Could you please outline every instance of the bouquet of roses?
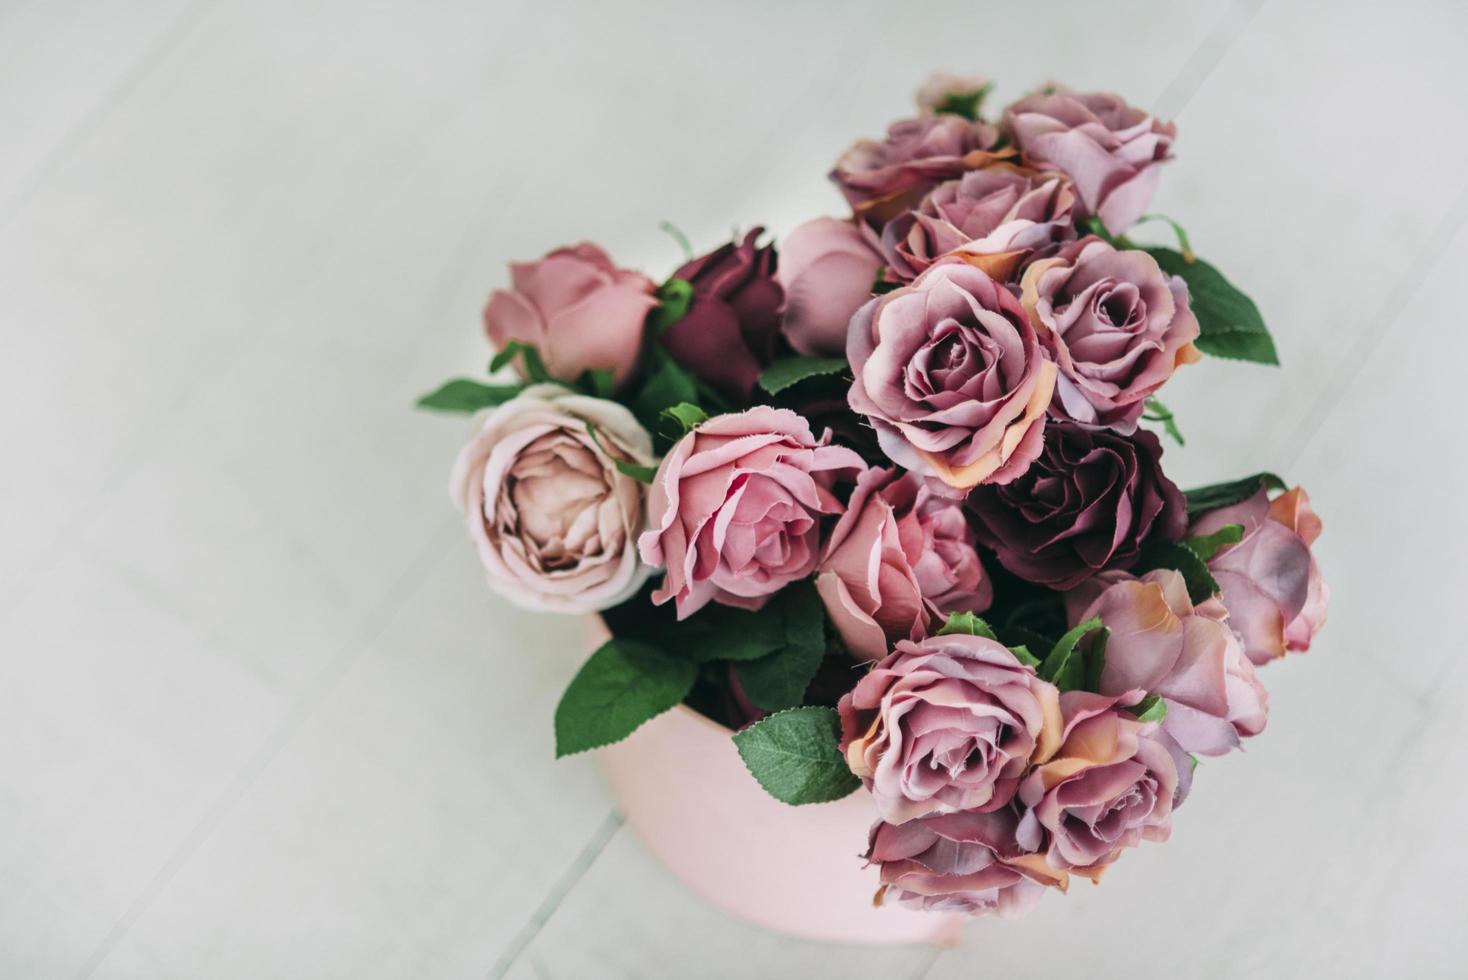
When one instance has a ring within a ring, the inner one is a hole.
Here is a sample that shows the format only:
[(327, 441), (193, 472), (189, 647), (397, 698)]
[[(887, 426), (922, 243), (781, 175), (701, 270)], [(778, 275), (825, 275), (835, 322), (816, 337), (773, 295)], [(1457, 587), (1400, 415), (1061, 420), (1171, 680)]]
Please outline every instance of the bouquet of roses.
[(883, 898), (919, 908), (1014, 914), (1077, 874), (1094, 880), (1130, 846), (1166, 839), (1199, 757), (1225, 754), (1264, 728), (1268, 702), (1256, 669), (1290, 651), (1305, 651), (1324, 620), (1327, 595), (1310, 548), (1322, 528), (1304, 492), (1267, 473), (1184, 493), (1165, 474), (1161, 438), (1183, 439), (1158, 394), (1176, 371), (1206, 355), (1276, 364), (1274, 346), (1254, 304), (1193, 252), (1174, 221), (1178, 249), (1133, 244), (1176, 130), (1116, 97), (1047, 86), (985, 119), (983, 82), (938, 75), (919, 92), (919, 114), (849, 148), (830, 173), (852, 212), (799, 225), (775, 248), (759, 228), (685, 264), (659, 285), (584, 243), (511, 268), (511, 286), (493, 293), (483, 314), (496, 375), (519, 372), (509, 384), (455, 379), (420, 402), (427, 408), (478, 413), (451, 484), (495, 591), (529, 609), (600, 615), (611, 635), (573, 679), (554, 717), (558, 755), (609, 745), (681, 703), (728, 726), (752, 778), (789, 805), (836, 800), (865, 785), (875, 810), (865, 860), (879, 866)]

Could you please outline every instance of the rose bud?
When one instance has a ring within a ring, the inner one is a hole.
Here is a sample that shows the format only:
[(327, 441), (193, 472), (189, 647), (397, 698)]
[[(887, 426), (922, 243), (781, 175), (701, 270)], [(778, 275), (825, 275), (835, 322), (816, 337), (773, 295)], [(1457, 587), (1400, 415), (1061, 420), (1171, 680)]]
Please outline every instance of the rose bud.
[(1216, 598), (1194, 606), (1182, 576), (1171, 569), (1157, 569), (1138, 579), (1121, 580), (1107, 586), (1080, 616), (1081, 622), (1098, 616), (1110, 631), (1099, 688), (1101, 694), (1116, 695), (1139, 689), (1162, 697), (1167, 707), (1162, 727), (1185, 751), (1205, 755), (1221, 755), (1238, 746), (1240, 738), (1259, 734), (1267, 722), (1267, 695), (1232, 628), (1228, 611)]
[(856, 452), (815, 439), (805, 419), (789, 410), (758, 406), (741, 413), (716, 416), (696, 426), (675, 445), (660, 465), (649, 495), (649, 527), (637, 544), (647, 564), (668, 569), (664, 583), (651, 596), (657, 605), (674, 598), (679, 619), (687, 618), (711, 600), (745, 609), (760, 609), (772, 593), (814, 572), (819, 556), (820, 518), (841, 513), (843, 506), (830, 489), (839, 478), (853, 478), (865, 466)]
[(1138, 559), (1143, 545), (1151, 540), (1180, 541), (1186, 529), (1186, 503), (1182, 493), (1161, 470), (1162, 447), (1155, 434), (1141, 429), (1130, 436), (1053, 420), (1046, 428), (1043, 450), (1022, 476), (1008, 484), (976, 487), (966, 500), (978, 540), (994, 550), (1001, 564), (1020, 578), (1058, 590), (1069, 590), (1101, 570), (1130, 567)]
[(741, 241), (728, 243), (682, 266), (673, 276), (690, 282), (694, 293), (686, 315), (663, 334), (662, 343), (674, 359), (735, 403), (747, 405), (762, 370), (774, 360), (780, 344), (780, 312), (784, 294), (775, 276), (777, 259), (774, 247), (754, 244), (764, 228), (756, 227)]
[(798, 353), (809, 356), (844, 356), (849, 321), (857, 309), (870, 298), (881, 259), (855, 224), (825, 216), (799, 225), (782, 241), (778, 279), (785, 293), (782, 328), (789, 345)]
[(1056, 738), (1060, 724), (1058, 692), (1002, 644), (986, 637), (957, 633), (914, 641), (899, 641), (893, 653), (877, 663), (837, 705), (842, 727), (841, 748), (853, 773), (869, 788), (881, 819), (897, 824), (927, 814), (999, 809), (1012, 799), (1038, 745), (1044, 737)]
[(1065, 177), (996, 164), (938, 184), (913, 208), (886, 222), (879, 235), (888, 280), (906, 283), (948, 253), (961, 252), (965, 259), (1001, 281), (1011, 278), (1021, 263), (1075, 237), (1072, 215), (1074, 196)]
[(1165, 275), (1151, 256), (1140, 250), (1119, 251), (1099, 238), (1092, 237), (1064, 246), (1055, 257), (1037, 260), (1024, 271), (1020, 301), (1029, 314), (1042, 343), (1060, 369), (1051, 410), (1054, 415), (1131, 433), (1143, 412), (1145, 400), (1170, 378), (1177, 367), (1200, 359), (1193, 342), (1200, 330), (1189, 305), (1187, 287), (1180, 278)]
[(872, 468), (860, 476), (843, 515), (832, 530), (818, 569), (817, 587), (832, 622), (850, 653), (861, 659), (876, 660), (886, 656), (893, 642), (900, 639), (920, 639), (943, 622), (946, 612), (983, 612), (992, 600), (992, 587), (981, 566), (961, 503), (934, 493), (918, 477), (893, 469)]
[(615, 606), (635, 593), (650, 572), (639, 560), (634, 543), (644, 527), (643, 485), (618, 471), (609, 451), (625, 462), (648, 466), (654, 460), (650, 438), (626, 408), (612, 402), (580, 395), (554, 383), (530, 386), (510, 401), (477, 417), (474, 435), (458, 456), (451, 481), (451, 496), (467, 518), (469, 530), (494, 589), (515, 604), (534, 610), (583, 614)]
[(617, 268), (605, 252), (594, 244), (583, 243), (553, 251), (533, 263), (511, 263), (511, 289), (493, 291), (482, 315), (489, 340), (498, 348), (513, 340), (535, 347), (550, 376), (571, 382), (587, 370), (610, 370), (618, 387), (626, 381), (636, 367), (642, 349), (644, 319), (657, 302), (654, 284), (640, 273)]
[(851, 321), (847, 351), (855, 379), (848, 397), (851, 408), (871, 421), (883, 451), (898, 465), (961, 489), (984, 483), (1006, 483), (1018, 477), (1041, 452), (1046, 407), (1052, 397), (1056, 368), (1044, 355), (1034, 331), (1018, 302), (1003, 286), (979, 269), (954, 258), (932, 265), (911, 284), (870, 300)]
[(1109, 232), (1120, 235), (1145, 212), (1156, 188), (1161, 164), (1171, 158), (1169, 151), (1177, 130), (1172, 123), (1162, 124), (1144, 111), (1127, 105), (1119, 96), (1103, 93), (1076, 93), (1064, 89), (1027, 96), (1006, 108), (1003, 124), (1029, 164), (1066, 173), (1074, 183), (1084, 212), (1098, 217)]
[[(1154, 722), (1144, 723), (1117, 707), (1119, 699), (1077, 690), (1059, 696), (1065, 724), (1057, 744), (1044, 746), (1018, 792), (1027, 809), (1017, 828), (1017, 842), (1026, 849), (1045, 849), (1049, 865), (1095, 879), (1124, 851), (1144, 840), (1165, 841), (1170, 834), (1172, 810), (1184, 800), (1191, 780), (1191, 763), (1183, 751)], [(1119, 701), (1124, 704), (1142, 696), (1137, 691)]]
[(1239, 543), (1222, 547), (1207, 563), (1220, 587), (1223, 604), (1228, 608), (1230, 626), (1241, 636), (1247, 657), (1258, 666), (1291, 651), (1307, 651), (1315, 635), (1325, 623), (1329, 594), (1310, 548), (1322, 531), (1322, 524), (1311, 508), (1307, 494), (1298, 487), (1271, 501), (1263, 488), (1241, 503), (1206, 513), (1188, 530), (1191, 537), (1211, 534), (1230, 524), (1242, 524), (1244, 536)]
[(913, 820), (899, 825), (879, 821), (871, 830), (867, 862), (878, 865), (882, 887), (877, 896), (878, 905), (889, 900), (920, 911), (953, 912), (1014, 918), (1030, 911), (1048, 886), (1066, 890), (1069, 873), (1050, 867), (1043, 854), (1017, 843), (1018, 816), (1010, 809), (987, 812), (962, 812)]
[(918, 109), (924, 113), (955, 112), (960, 106), (971, 111), (957, 113), (972, 118), (976, 116), (983, 98), (992, 85), (986, 75), (961, 75), (945, 72), (935, 72), (924, 81), (915, 94), (915, 99)]
[(997, 159), (991, 151), (997, 142), (997, 132), (992, 126), (950, 114), (936, 114), (892, 123), (884, 140), (860, 140), (842, 155), (830, 175), (860, 219), (879, 224), (914, 205), (933, 185)]

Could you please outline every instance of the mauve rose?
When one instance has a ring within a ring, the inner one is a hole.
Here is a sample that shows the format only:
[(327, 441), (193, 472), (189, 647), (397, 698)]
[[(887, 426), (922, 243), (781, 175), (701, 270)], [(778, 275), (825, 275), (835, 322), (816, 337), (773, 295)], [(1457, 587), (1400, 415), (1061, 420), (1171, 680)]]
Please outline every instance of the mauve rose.
[(1055, 256), (1041, 259), (1028, 266), (1022, 276), (1021, 299), (1044, 346), (1060, 368), (1051, 413), (1078, 422), (1134, 431), (1147, 399), (1169, 379), (1177, 367), (1200, 359), (1192, 342), (1199, 335), (1199, 325), (1190, 308), (1187, 287), (1179, 277), (1167, 277), (1148, 253), (1138, 250), (1118, 250), (1099, 238), (1090, 237), (1064, 246)]
[(1187, 527), (1186, 502), (1181, 492), (1160, 467), (1161, 445), (1154, 433), (1140, 430), (1129, 436), (1052, 419), (1046, 430), (1043, 450), (1021, 477), (1003, 486), (988, 485), (975, 488), (967, 500), (979, 541), (993, 549), (1002, 565), (1018, 577), (1059, 590), (1068, 590), (1103, 569), (1126, 568), (1135, 562), (1147, 541), (1180, 541)]
[(711, 600), (745, 609), (760, 609), (772, 593), (813, 573), (819, 556), (820, 518), (844, 510), (830, 489), (838, 478), (851, 477), (865, 467), (856, 452), (815, 439), (806, 420), (790, 410), (759, 406), (740, 413), (717, 416), (698, 425), (675, 445), (660, 465), (649, 495), (649, 528), (637, 543), (644, 562), (667, 570), (665, 581), (651, 596), (657, 605), (674, 598), (679, 619), (687, 618)]
[(998, 280), (1009, 280), (1025, 260), (1075, 236), (1071, 211), (1075, 200), (1066, 178), (1000, 163), (936, 185), (915, 208), (888, 221), (880, 231), (880, 246), (889, 281), (907, 282), (948, 253), (957, 252)]
[(1096, 879), (1123, 851), (1145, 840), (1165, 841), (1170, 834), (1172, 810), (1184, 800), (1191, 780), (1191, 763), (1181, 749), (1153, 722), (1144, 723), (1116, 707), (1141, 697), (1138, 691), (1123, 699), (1072, 690), (1059, 696), (1065, 724), (1057, 745), (1047, 745), (1019, 789), (1019, 797), (1028, 808), (1019, 822), (1017, 841), (1027, 849), (1045, 848), (1050, 866)]
[(665, 332), (661, 342), (675, 360), (738, 404), (747, 404), (761, 371), (773, 361), (779, 349), (783, 292), (776, 278), (777, 255), (773, 246), (758, 246), (755, 241), (765, 230), (757, 226), (739, 242), (731, 242), (685, 264), (673, 276), (691, 282), (694, 296), (685, 316)]
[(777, 278), (785, 293), (782, 328), (785, 337), (794, 351), (807, 356), (843, 356), (848, 326), (852, 314), (870, 298), (881, 259), (854, 223), (823, 216), (798, 226), (782, 242)]
[[(469, 529), (494, 589), (519, 606), (542, 611), (585, 613), (615, 606), (635, 593), (650, 572), (638, 559), (635, 542), (644, 527), (643, 486), (617, 470), (607, 450), (636, 465), (648, 465), (654, 460), (650, 438), (627, 409), (613, 402), (579, 395), (556, 383), (530, 386), (509, 401), (476, 419), (474, 436), (458, 455), (451, 481), (451, 496), (467, 517)], [(596, 440), (587, 427), (596, 426)]]
[(626, 381), (636, 367), (642, 348), (644, 319), (657, 302), (654, 284), (640, 273), (617, 268), (605, 252), (594, 244), (583, 243), (553, 251), (535, 262), (510, 264), (512, 288), (493, 292), (482, 314), (489, 340), (499, 348), (512, 339), (535, 347), (550, 375), (571, 381), (587, 370), (611, 369), (617, 386)]
[(876, 660), (886, 656), (896, 639), (921, 639), (951, 611), (983, 612), (992, 600), (992, 587), (981, 566), (961, 503), (933, 492), (919, 477), (893, 469), (872, 468), (860, 476), (844, 513), (830, 533), (818, 569), (817, 587), (832, 622), (850, 653), (861, 659)]
[(1142, 110), (1129, 106), (1118, 96), (1106, 93), (1079, 93), (1062, 90), (1028, 96), (1009, 106), (1004, 113), (1004, 126), (1029, 163), (1065, 172), (1074, 182), (1084, 212), (1097, 216), (1111, 234), (1121, 234), (1145, 212), (1156, 188), (1161, 164), (1170, 158), (1170, 148), (1177, 130), (1172, 123), (1162, 124)]
[(1098, 616), (1110, 631), (1099, 688), (1101, 694), (1118, 695), (1138, 689), (1162, 696), (1167, 706), (1162, 728), (1188, 752), (1205, 755), (1221, 755), (1238, 746), (1240, 738), (1259, 734), (1267, 722), (1267, 695), (1232, 628), (1229, 613), (1216, 597), (1194, 606), (1182, 575), (1170, 569), (1157, 569), (1138, 579), (1114, 581), (1079, 615), (1080, 622)]
[(840, 157), (830, 175), (856, 213), (865, 220), (881, 223), (915, 204), (933, 185), (996, 159), (990, 151), (997, 143), (997, 131), (990, 125), (951, 114), (935, 114), (894, 122), (883, 140), (859, 140)]
[(920, 911), (956, 912), (1014, 918), (1030, 911), (1048, 886), (1066, 890), (1069, 878), (1067, 872), (1050, 867), (1043, 854), (1016, 841), (1018, 817), (1011, 809), (988, 812), (963, 812), (918, 819), (899, 825), (879, 822), (872, 828), (866, 860), (878, 865), (882, 889), (878, 892), (877, 905), (889, 900)]
[(1315, 634), (1325, 624), (1329, 594), (1311, 550), (1323, 527), (1311, 508), (1307, 494), (1298, 487), (1271, 501), (1264, 487), (1244, 502), (1203, 514), (1190, 528), (1189, 535), (1208, 535), (1231, 523), (1244, 526), (1244, 538), (1237, 544), (1223, 547), (1207, 563), (1220, 587), (1222, 600), (1229, 612), (1229, 622), (1240, 635), (1248, 658), (1259, 666), (1290, 651), (1307, 651)]
[(870, 300), (852, 319), (846, 350), (855, 376), (848, 398), (851, 408), (871, 421), (883, 451), (897, 464), (957, 488), (1014, 480), (1041, 451), (1046, 406), (1052, 397), (1056, 368), (1044, 355), (1035, 333), (1017, 300), (986, 273), (958, 259), (948, 259), (931, 266), (911, 284)]
[(1011, 800), (1038, 744), (1058, 736), (1060, 723), (1058, 692), (999, 642), (984, 637), (958, 633), (898, 643), (893, 653), (877, 663), (838, 704), (842, 728), (841, 747), (850, 768), (870, 790), (880, 818), (895, 824), (933, 813), (999, 809)]
[(975, 111), (991, 84), (989, 78), (983, 75), (961, 75), (945, 72), (935, 72), (924, 81), (914, 95), (918, 110), (928, 113), (944, 111), (955, 101), (973, 101)]

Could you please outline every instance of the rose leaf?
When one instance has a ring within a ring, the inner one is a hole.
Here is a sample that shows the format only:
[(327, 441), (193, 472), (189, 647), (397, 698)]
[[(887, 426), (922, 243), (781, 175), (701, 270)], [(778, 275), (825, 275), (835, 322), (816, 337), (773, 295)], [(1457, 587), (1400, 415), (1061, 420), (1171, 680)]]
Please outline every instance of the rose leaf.
[(812, 377), (836, 374), (848, 369), (848, 361), (843, 358), (788, 357), (774, 362), (759, 375), (758, 383), (767, 393), (776, 394), (797, 383)]
[(1149, 247), (1143, 250), (1153, 257), (1164, 272), (1181, 277), (1188, 286), (1190, 305), (1199, 323), (1200, 335), (1194, 343), (1199, 350), (1218, 357), (1275, 365), (1280, 363), (1270, 334), (1257, 307), (1252, 300), (1229, 282), (1216, 268), (1196, 257), (1190, 259), (1176, 250), (1160, 247)]
[(800, 707), (774, 714), (733, 735), (737, 749), (749, 772), (771, 796), (787, 804), (798, 805), (833, 801), (847, 796), (861, 784), (850, 771), (839, 749), (840, 723), (836, 710), (828, 707)]
[(436, 390), (421, 397), (416, 403), (417, 407), (435, 411), (467, 414), (471, 414), (485, 408), (497, 406), (514, 398), (523, 389), (522, 385), (488, 385), (468, 379), (453, 379)]
[(614, 638), (601, 646), (575, 675), (559, 702), (554, 718), (557, 758), (621, 741), (650, 719), (676, 706), (689, 694), (695, 683), (697, 668), (692, 660), (671, 656), (660, 649), (640, 641)]

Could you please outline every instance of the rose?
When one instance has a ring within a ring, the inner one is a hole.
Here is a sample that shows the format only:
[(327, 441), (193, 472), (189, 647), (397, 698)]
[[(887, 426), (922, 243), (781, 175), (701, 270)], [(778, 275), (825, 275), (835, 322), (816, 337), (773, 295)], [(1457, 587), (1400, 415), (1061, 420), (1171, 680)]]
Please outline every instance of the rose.
[(1060, 724), (1057, 691), (996, 640), (958, 632), (915, 642), (900, 640), (893, 653), (877, 663), (837, 705), (842, 727), (841, 748), (853, 773), (868, 787), (881, 818), (896, 824), (932, 813), (998, 809), (1011, 801), (1041, 739), (1057, 737)]
[(885, 656), (897, 639), (920, 639), (950, 611), (983, 612), (992, 600), (992, 587), (981, 565), (960, 502), (935, 493), (918, 478), (894, 469), (872, 468), (860, 476), (843, 515), (830, 533), (818, 569), (817, 587), (831, 621), (853, 656), (873, 661)]
[(779, 326), (783, 292), (775, 276), (777, 257), (773, 246), (755, 245), (764, 228), (756, 227), (739, 242), (730, 242), (682, 266), (673, 276), (691, 283), (694, 292), (686, 314), (662, 335), (662, 343), (675, 360), (738, 404), (747, 403), (762, 370), (775, 358), (780, 342)]
[(1036, 334), (1013, 296), (984, 272), (955, 258), (935, 263), (911, 284), (870, 300), (853, 318), (846, 348), (855, 378), (848, 397), (851, 408), (871, 421), (883, 451), (899, 465), (957, 488), (1014, 480), (1041, 451), (1046, 407), (1053, 391), (1056, 366), (1043, 356)]
[(876, 275), (883, 261), (854, 224), (825, 216), (800, 225), (783, 241), (777, 278), (785, 293), (782, 329), (791, 347), (800, 354), (811, 356), (839, 356), (844, 354), (848, 324), (853, 313), (871, 296)]
[(655, 604), (675, 599), (679, 619), (687, 618), (711, 600), (746, 609), (760, 609), (771, 594), (814, 571), (819, 555), (820, 518), (844, 510), (830, 488), (839, 477), (852, 476), (865, 466), (854, 451), (813, 438), (808, 422), (792, 411), (759, 406), (741, 413), (716, 416), (696, 426), (673, 447), (658, 468), (649, 496), (649, 527), (637, 544), (645, 562), (668, 570), (663, 585), (651, 595)]
[(1047, 887), (1067, 888), (1068, 873), (1050, 867), (1043, 855), (1020, 845), (1016, 839), (1018, 816), (1010, 809), (987, 812), (962, 812), (913, 820), (900, 825), (879, 822), (872, 828), (866, 860), (879, 866), (881, 884), (877, 904), (889, 899), (918, 910), (1018, 917), (1031, 910)]
[(1009, 279), (1022, 262), (1035, 253), (1075, 236), (1071, 213), (1074, 198), (1066, 178), (998, 163), (944, 182), (933, 188), (913, 210), (903, 212), (882, 226), (880, 244), (890, 281), (907, 282), (947, 253), (958, 251), (998, 280)]
[(959, 106), (973, 111), (959, 115), (975, 116), (984, 97), (992, 85), (987, 76), (979, 75), (961, 75), (945, 72), (935, 72), (924, 81), (915, 94), (915, 100), (919, 110), (927, 113), (956, 111)]
[(1017, 794), (1027, 807), (1015, 835), (1020, 846), (1034, 851), (1044, 848), (1049, 865), (1096, 879), (1124, 850), (1144, 840), (1165, 841), (1170, 834), (1172, 810), (1184, 800), (1191, 780), (1191, 761), (1154, 722), (1144, 723), (1116, 707), (1141, 697), (1137, 691), (1122, 699), (1076, 690), (1059, 696), (1065, 723), (1057, 744), (1044, 746), (1034, 769), (1026, 776)]
[(997, 142), (997, 131), (990, 125), (951, 114), (935, 114), (894, 122), (883, 140), (859, 140), (840, 157), (830, 175), (860, 219), (881, 223), (916, 203), (933, 185), (998, 158), (990, 151)]
[(1239, 745), (1239, 739), (1260, 733), (1267, 722), (1267, 695), (1231, 626), (1224, 604), (1213, 598), (1194, 606), (1182, 575), (1170, 569), (1157, 569), (1138, 579), (1125, 579), (1109, 584), (1080, 616), (1082, 622), (1098, 616), (1110, 631), (1099, 686), (1100, 693), (1113, 696), (1140, 689), (1163, 697), (1166, 707), (1163, 729), (1187, 751), (1204, 755), (1221, 755)]
[(653, 462), (651, 440), (627, 409), (613, 402), (582, 396), (554, 383), (530, 386), (510, 401), (479, 416), (473, 437), (456, 458), (450, 493), (467, 518), (469, 530), (494, 589), (517, 605), (534, 610), (583, 613), (612, 607), (634, 594), (651, 571), (639, 562), (634, 543), (644, 527), (642, 484), (618, 471), (608, 453), (640, 466)]
[(1037, 260), (1024, 271), (1020, 301), (1029, 314), (1043, 345), (1060, 368), (1051, 413), (1080, 422), (1133, 432), (1144, 408), (1145, 400), (1169, 379), (1177, 367), (1200, 359), (1192, 343), (1200, 329), (1189, 305), (1187, 287), (1180, 278), (1165, 275), (1151, 256), (1140, 250), (1119, 251), (1099, 238), (1091, 237), (1064, 246), (1055, 257)]
[(1059, 590), (1069, 590), (1100, 570), (1132, 566), (1147, 541), (1179, 541), (1186, 528), (1186, 502), (1180, 490), (1163, 474), (1160, 464), (1162, 447), (1154, 433), (1139, 431), (1130, 436), (1052, 420), (1046, 430), (1043, 450), (1022, 476), (1009, 484), (978, 486), (968, 497), (968, 508), (975, 518), (975, 532), (980, 542), (994, 549), (1001, 564), (1018, 577)]
[(493, 291), (482, 314), (489, 340), (498, 348), (513, 340), (535, 347), (551, 376), (572, 381), (588, 370), (610, 370), (618, 387), (627, 380), (635, 368), (641, 352), (645, 316), (657, 303), (654, 284), (640, 273), (617, 268), (607, 254), (595, 244), (583, 243), (553, 251), (535, 262), (510, 264), (512, 288)]
[(1085, 212), (1098, 217), (1111, 234), (1121, 234), (1145, 212), (1156, 186), (1161, 164), (1170, 158), (1170, 148), (1176, 132), (1174, 124), (1162, 124), (1142, 110), (1129, 106), (1116, 95), (1101, 93), (1074, 93), (1064, 89), (1028, 96), (1009, 106), (1004, 113), (1004, 127), (1030, 164), (1066, 173), (1073, 181)]
[(1298, 487), (1271, 501), (1263, 487), (1242, 503), (1205, 513), (1189, 530), (1190, 535), (1209, 535), (1230, 524), (1241, 524), (1245, 535), (1239, 543), (1222, 547), (1207, 563), (1220, 587), (1223, 604), (1228, 608), (1230, 625), (1240, 634), (1248, 658), (1258, 666), (1288, 651), (1305, 651), (1325, 621), (1329, 594), (1310, 548), (1322, 531), (1322, 524), (1311, 508), (1307, 494)]

